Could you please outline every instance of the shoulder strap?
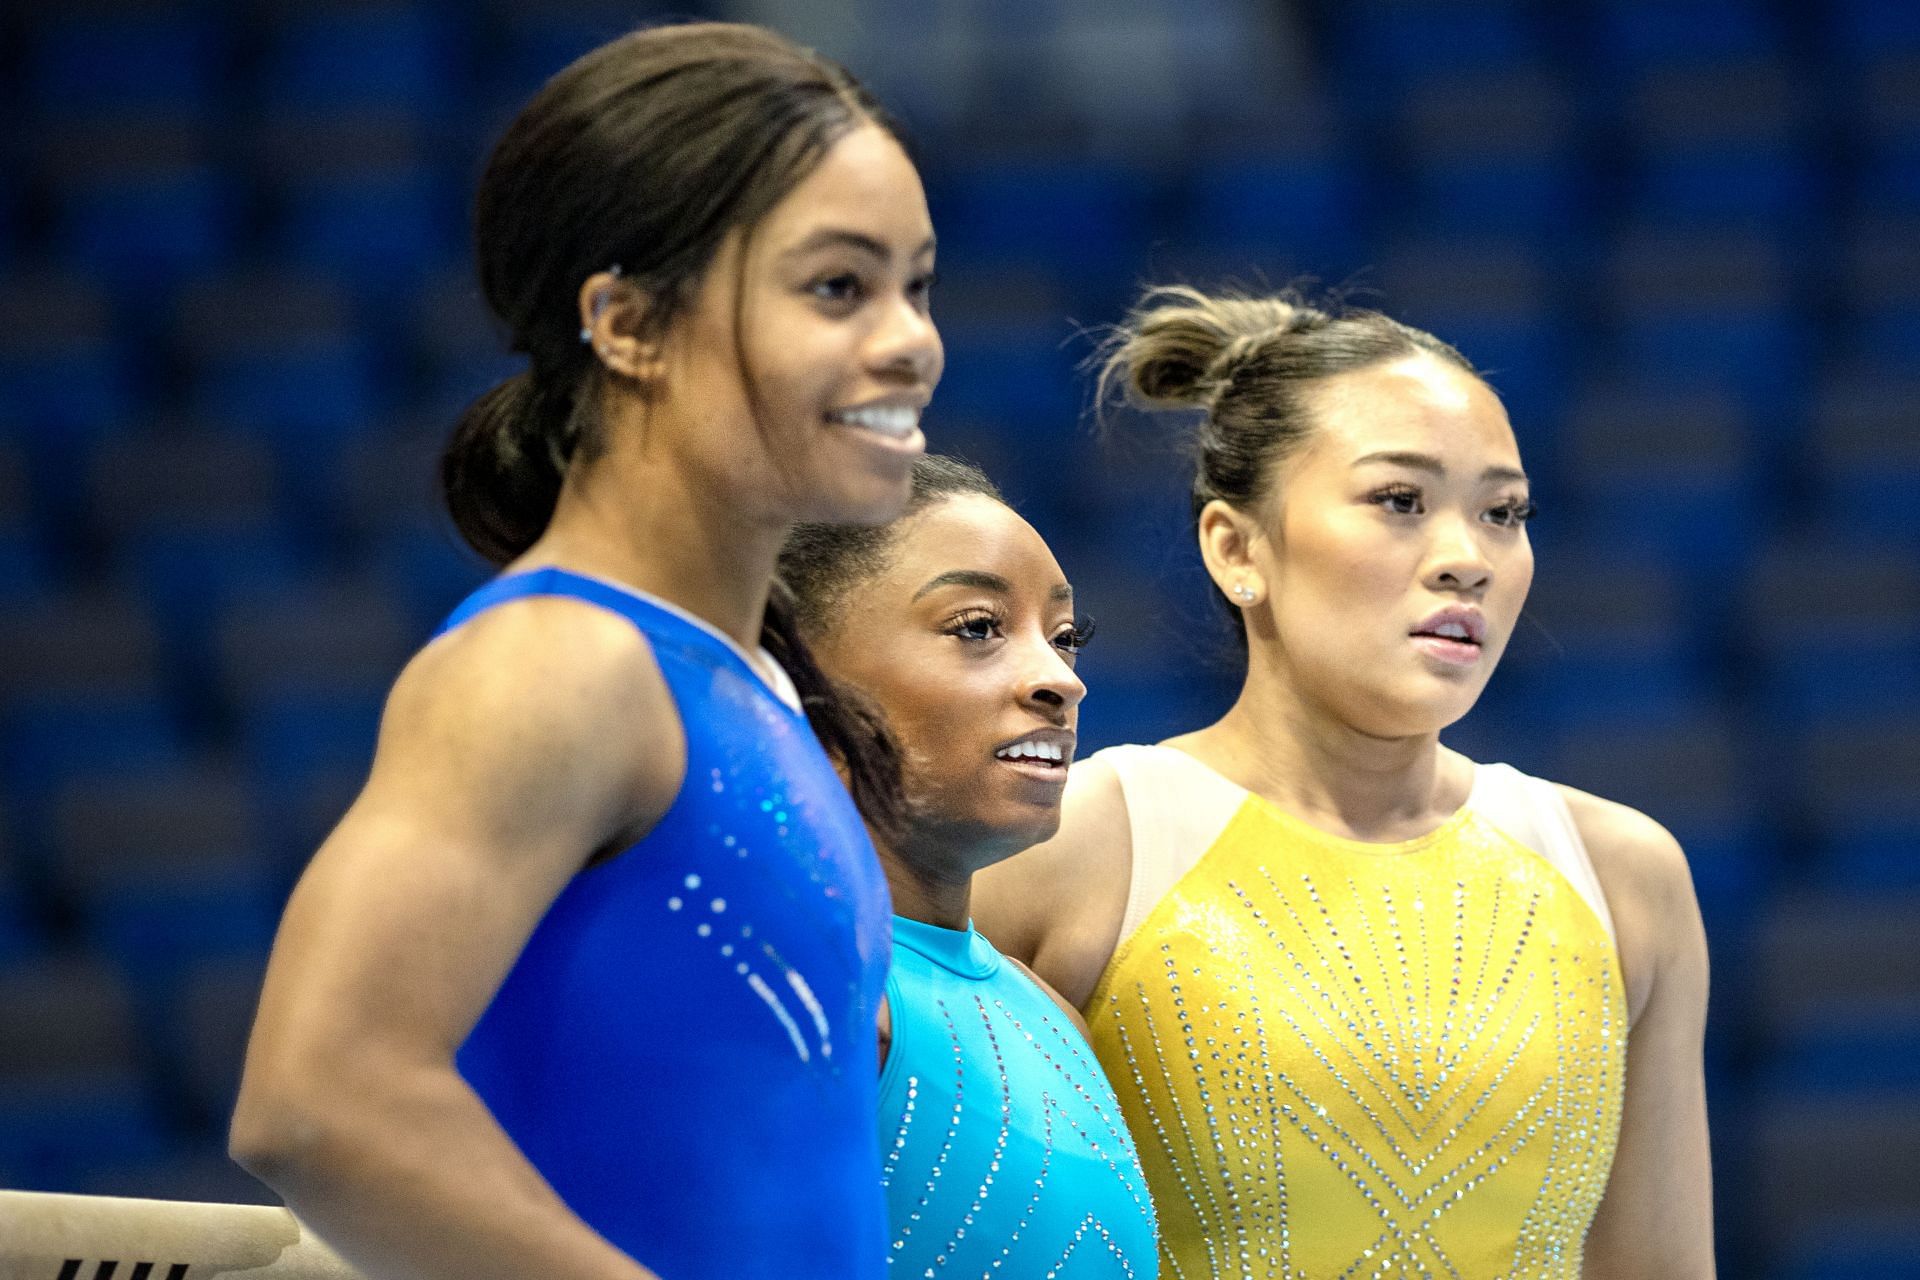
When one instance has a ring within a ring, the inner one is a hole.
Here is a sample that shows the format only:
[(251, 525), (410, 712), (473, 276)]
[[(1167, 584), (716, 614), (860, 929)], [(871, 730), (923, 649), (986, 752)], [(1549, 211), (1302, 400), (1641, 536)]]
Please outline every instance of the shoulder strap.
[(1124, 943), (1165, 895), (1209, 850), (1248, 796), (1245, 791), (1186, 753), (1170, 747), (1129, 745), (1110, 748), (1091, 758), (1109, 764), (1120, 780), (1131, 829), (1132, 867), (1128, 898), (1118, 939)]
[(1507, 764), (1480, 764), (1477, 769), (1469, 805), (1501, 831), (1552, 863), (1597, 914), (1610, 938), (1615, 936), (1613, 921), (1591, 860), (1562, 793), (1551, 782), (1527, 775)]

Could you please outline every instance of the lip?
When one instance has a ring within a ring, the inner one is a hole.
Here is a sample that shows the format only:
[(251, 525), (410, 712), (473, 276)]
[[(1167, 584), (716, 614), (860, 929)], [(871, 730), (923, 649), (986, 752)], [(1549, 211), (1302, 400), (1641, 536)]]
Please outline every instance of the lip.
[(1436, 637), (1430, 635), (1442, 626), (1451, 624), (1460, 626), (1466, 631), (1467, 641), (1477, 648), (1484, 644), (1486, 628), (1484, 615), (1477, 609), (1463, 606), (1449, 606), (1430, 615), (1411, 629), (1410, 634), (1418, 638), (1439, 638), (1456, 645), (1462, 641)]
[[(995, 763), (1011, 767), (1026, 774), (1051, 780), (1064, 779), (1072, 763), (1077, 737), (1073, 731), (1059, 728), (1043, 728), (1030, 731), (997, 744), (992, 750), (992, 757)], [(998, 753), (1013, 746), (1028, 742), (1056, 746), (1061, 752), (1063, 759), (1057, 764), (1003, 758)]]

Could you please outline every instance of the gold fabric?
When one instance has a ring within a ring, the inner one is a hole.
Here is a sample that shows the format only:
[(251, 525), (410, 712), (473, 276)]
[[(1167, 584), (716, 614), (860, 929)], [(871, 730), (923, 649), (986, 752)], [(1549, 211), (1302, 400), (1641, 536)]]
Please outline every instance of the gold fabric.
[(1606, 1183), (1618, 1133), (1624, 1078), (1626, 1006), (1614, 945), (1597, 914), (1552, 864), (1465, 808), (1428, 836), (1389, 846), (1331, 837), (1249, 795), (1206, 854), (1180, 879), (1117, 950), (1086, 1008), (1094, 1046), (1119, 1094), (1159, 1212), (1162, 1280), (1213, 1278), (1447, 1277), (1468, 1280), (1578, 1279), (1584, 1237)]

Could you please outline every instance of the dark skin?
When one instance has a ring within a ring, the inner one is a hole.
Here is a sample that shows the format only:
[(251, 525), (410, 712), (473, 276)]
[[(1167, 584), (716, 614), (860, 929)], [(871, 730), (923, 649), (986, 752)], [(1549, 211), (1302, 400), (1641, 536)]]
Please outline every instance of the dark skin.
[[(826, 635), (815, 638), (816, 655), (827, 673), (858, 688), (877, 703), (902, 746), (910, 817), (898, 838), (874, 837), (899, 915), (953, 930), (968, 928), (974, 874), (1050, 837), (1057, 830), (1084, 685), (1072, 669), (1082, 634), (1074, 622), (1071, 589), (1046, 544), (1028, 524), (1002, 503), (976, 493), (949, 496), (899, 522), (878, 570), (849, 589)], [(882, 1007), (882, 1055), (890, 1038), (891, 1014)], [(1041, 983), (1083, 1031), (1080, 1014)]]

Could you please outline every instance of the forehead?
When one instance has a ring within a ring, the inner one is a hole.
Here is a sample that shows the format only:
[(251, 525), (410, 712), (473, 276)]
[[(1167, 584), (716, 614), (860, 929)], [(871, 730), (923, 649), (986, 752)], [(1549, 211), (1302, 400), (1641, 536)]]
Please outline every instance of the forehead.
[(1476, 472), (1489, 465), (1520, 466), (1518, 446), (1504, 406), (1484, 380), (1432, 355), (1422, 354), (1333, 376), (1316, 385), (1308, 397), (1315, 419), (1314, 438), (1306, 453), (1324, 461), (1344, 463), (1375, 451), (1417, 452), (1462, 460)]
[(858, 233), (891, 246), (916, 249), (933, 234), (919, 175), (901, 145), (878, 124), (860, 124), (833, 142), (812, 171), (766, 214), (760, 237), (780, 247), (806, 237), (825, 226)]
[(1065, 579), (1046, 544), (1029, 524), (1005, 504), (981, 494), (962, 493), (941, 499), (905, 521), (891, 548), (884, 576), (910, 593), (935, 576), (954, 570), (986, 570), (1008, 579), (1016, 590), (1050, 591)]

